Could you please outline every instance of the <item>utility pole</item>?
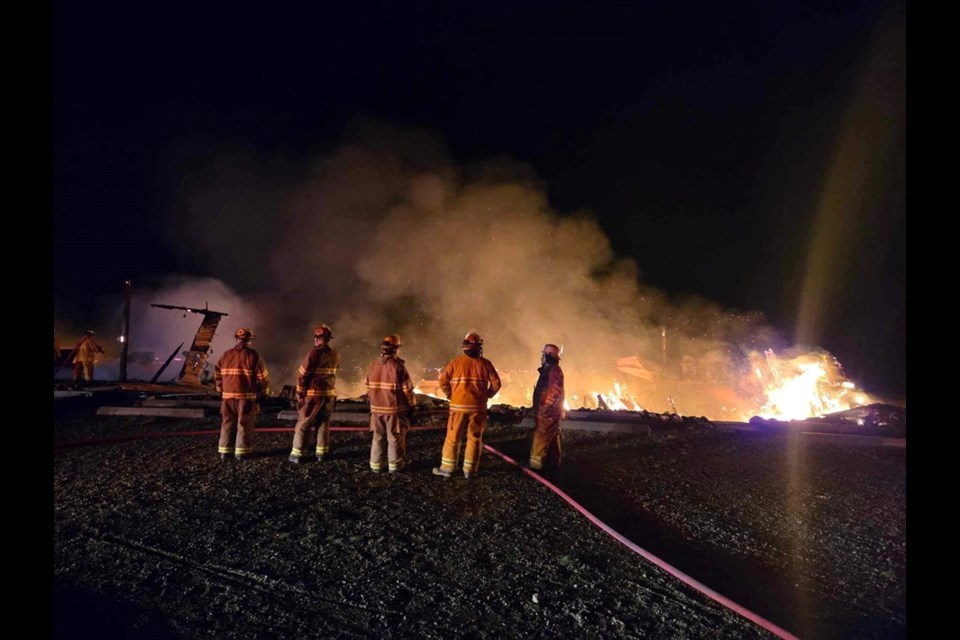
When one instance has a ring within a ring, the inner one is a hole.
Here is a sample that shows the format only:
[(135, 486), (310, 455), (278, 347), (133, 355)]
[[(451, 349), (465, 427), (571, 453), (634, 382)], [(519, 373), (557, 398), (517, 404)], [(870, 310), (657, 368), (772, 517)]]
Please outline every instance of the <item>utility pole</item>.
[(121, 343), (121, 349), (119, 367), (119, 382), (127, 382), (127, 368), (128, 350), (130, 338), (130, 314), (131, 292), (132, 285), (131, 280), (126, 280), (124, 284), (124, 304), (122, 334), (120, 339)]

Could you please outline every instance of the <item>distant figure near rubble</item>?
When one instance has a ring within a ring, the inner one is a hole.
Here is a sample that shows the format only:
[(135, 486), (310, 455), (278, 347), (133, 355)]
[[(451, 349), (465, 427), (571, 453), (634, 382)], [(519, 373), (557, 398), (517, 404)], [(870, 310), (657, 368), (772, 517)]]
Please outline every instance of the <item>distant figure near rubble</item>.
[(444, 367), (439, 376), (439, 386), (450, 402), (446, 436), (442, 452), (441, 467), (433, 467), (432, 474), (449, 478), (458, 463), (459, 447), (466, 432), (466, 444), (463, 462), (464, 478), (469, 478), (478, 471), (482, 448), (482, 437), (487, 419), (487, 400), (495, 395), (501, 388), (501, 381), (493, 364), (482, 356), (483, 339), (476, 332), (468, 332), (462, 343), (463, 354), (453, 359)]
[(88, 329), (85, 333), (84, 337), (80, 339), (74, 349), (74, 359), (73, 376), (72, 380), (74, 384), (80, 384), (80, 377), (82, 373), (85, 384), (93, 383), (96, 354), (105, 352), (102, 347), (95, 339), (95, 331)]
[(399, 472), (406, 464), (406, 436), (411, 423), (416, 404), (412, 382), (403, 360), (396, 355), (402, 344), (398, 335), (393, 334), (385, 336), (380, 345), (381, 355), (369, 367), (365, 381), (370, 409), (370, 429), (373, 434), (370, 453), (370, 469), (375, 473), (382, 473), (384, 466), (381, 459), (386, 454), (389, 473)]
[(218, 453), (222, 461), (230, 459), (243, 460), (252, 452), (256, 417), (259, 412), (259, 400), (269, 394), (269, 374), (262, 358), (249, 344), (255, 337), (252, 329), (240, 328), (235, 332), (236, 344), (222, 355), (215, 367), (214, 382), (216, 391), (222, 393), (221, 412), (222, 422)]
[(291, 453), (287, 460), (298, 465), (314, 446), (317, 462), (323, 461), (330, 448), (330, 423), (336, 400), (336, 374), (341, 362), (339, 353), (328, 345), (333, 336), (331, 328), (323, 323), (314, 330), (314, 346), (305, 356), (299, 368), (296, 389), (296, 402), (299, 418), (295, 426)]
[(535, 413), (536, 424), (533, 434), (530, 455), (528, 464), (530, 469), (541, 469), (546, 465), (554, 468), (559, 466), (561, 459), (561, 446), (560, 423), (564, 414), (564, 375), (559, 365), (560, 351), (555, 344), (545, 344), (541, 356), (541, 366), (538, 370), (540, 374), (533, 393), (532, 409)]

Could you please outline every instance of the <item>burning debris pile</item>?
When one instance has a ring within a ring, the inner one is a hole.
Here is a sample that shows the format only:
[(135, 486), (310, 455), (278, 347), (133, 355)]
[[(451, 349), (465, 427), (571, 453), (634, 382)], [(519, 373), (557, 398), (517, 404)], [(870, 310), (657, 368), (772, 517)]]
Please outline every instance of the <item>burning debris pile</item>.
[[(571, 417), (584, 411), (627, 412), (631, 414), (701, 416), (711, 420), (746, 421), (753, 417), (784, 420), (812, 418), (840, 411), (855, 410), (874, 401), (870, 395), (860, 390), (844, 374), (840, 364), (831, 354), (821, 351), (804, 352), (781, 358), (771, 349), (752, 351), (738, 364), (715, 350), (698, 359), (686, 354), (677, 362), (664, 364), (636, 355), (618, 358), (605, 374), (598, 368), (583, 374), (568, 368), (565, 408)], [(504, 385), (496, 400), (515, 407), (529, 406), (537, 372), (528, 370), (501, 370)], [(423, 371), (416, 392), (442, 402), (437, 381), (426, 378), (430, 371)]]
[(804, 354), (785, 360), (779, 359), (772, 349), (764, 351), (762, 362), (757, 354), (753, 373), (759, 385), (764, 403), (757, 415), (787, 419), (799, 419), (819, 416), (868, 404), (873, 400), (869, 395), (857, 389), (855, 384), (846, 378), (838, 361), (828, 354)]

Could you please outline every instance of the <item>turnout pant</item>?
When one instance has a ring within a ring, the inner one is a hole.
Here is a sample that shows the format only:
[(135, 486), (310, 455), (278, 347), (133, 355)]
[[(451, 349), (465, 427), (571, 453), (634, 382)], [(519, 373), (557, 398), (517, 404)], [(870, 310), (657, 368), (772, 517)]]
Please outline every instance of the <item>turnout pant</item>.
[(560, 417), (551, 418), (537, 417), (535, 428), (532, 435), (532, 442), (529, 461), (529, 466), (534, 469), (542, 469), (545, 463), (551, 467), (559, 466), (561, 459)]
[(474, 472), (478, 470), (482, 451), (482, 436), (487, 418), (486, 412), (466, 413), (455, 412), (451, 411), (448, 416), (447, 431), (442, 453), (441, 469), (447, 471), (453, 471), (458, 464), (460, 443), (466, 433), (466, 444), (463, 461), (463, 472)]
[(330, 423), (335, 404), (336, 397), (308, 397), (304, 405), (299, 411), (299, 419), (295, 426), (291, 455), (299, 457), (310, 454), (310, 450), (314, 448), (317, 456), (324, 455), (329, 452), (330, 440)]
[(221, 409), (222, 424), (219, 445), (219, 453), (242, 455), (248, 454), (252, 451), (254, 440), (255, 420), (259, 410), (259, 406), (256, 400), (230, 398), (222, 400)]
[(73, 376), (72, 380), (74, 383), (79, 382), (81, 375), (82, 375), (85, 382), (92, 383), (94, 376), (94, 362), (75, 362), (73, 369)]
[(370, 428), (373, 433), (370, 454), (370, 468), (374, 471), (382, 471), (384, 467), (382, 460), (386, 452), (389, 472), (397, 472), (405, 466), (406, 444), (406, 438), (409, 422), (406, 416), (401, 414), (370, 414)]

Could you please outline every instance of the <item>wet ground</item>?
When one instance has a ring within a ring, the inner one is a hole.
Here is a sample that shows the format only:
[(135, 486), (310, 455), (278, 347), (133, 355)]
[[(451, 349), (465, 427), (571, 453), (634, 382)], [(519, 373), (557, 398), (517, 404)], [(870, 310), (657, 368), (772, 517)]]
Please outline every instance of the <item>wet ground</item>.
[[(94, 407), (80, 401), (58, 403), (54, 419), (54, 637), (167, 638), (230, 637), (445, 638), (458, 637), (749, 638), (774, 636), (685, 585), (606, 535), (551, 491), (495, 455), (485, 454), (479, 477), (440, 479), (429, 472), (438, 463), (443, 434), (439, 431), (411, 432), (409, 469), (397, 474), (372, 474), (368, 468), (369, 436), (363, 432), (335, 432), (331, 460), (295, 466), (287, 462), (291, 432), (259, 432), (252, 460), (219, 462), (216, 433), (121, 441), (89, 446), (63, 446), (75, 440), (218, 428), (218, 419), (180, 420), (166, 418), (94, 416)], [(897, 638), (906, 636), (906, 450), (810, 442), (798, 437), (721, 432), (707, 424), (688, 422), (655, 428), (648, 437), (566, 431), (563, 469), (545, 476), (631, 540), (729, 598), (802, 638)], [(529, 453), (525, 429), (491, 424), (484, 442), (521, 461)], [(264, 413), (260, 427), (292, 426)]]

